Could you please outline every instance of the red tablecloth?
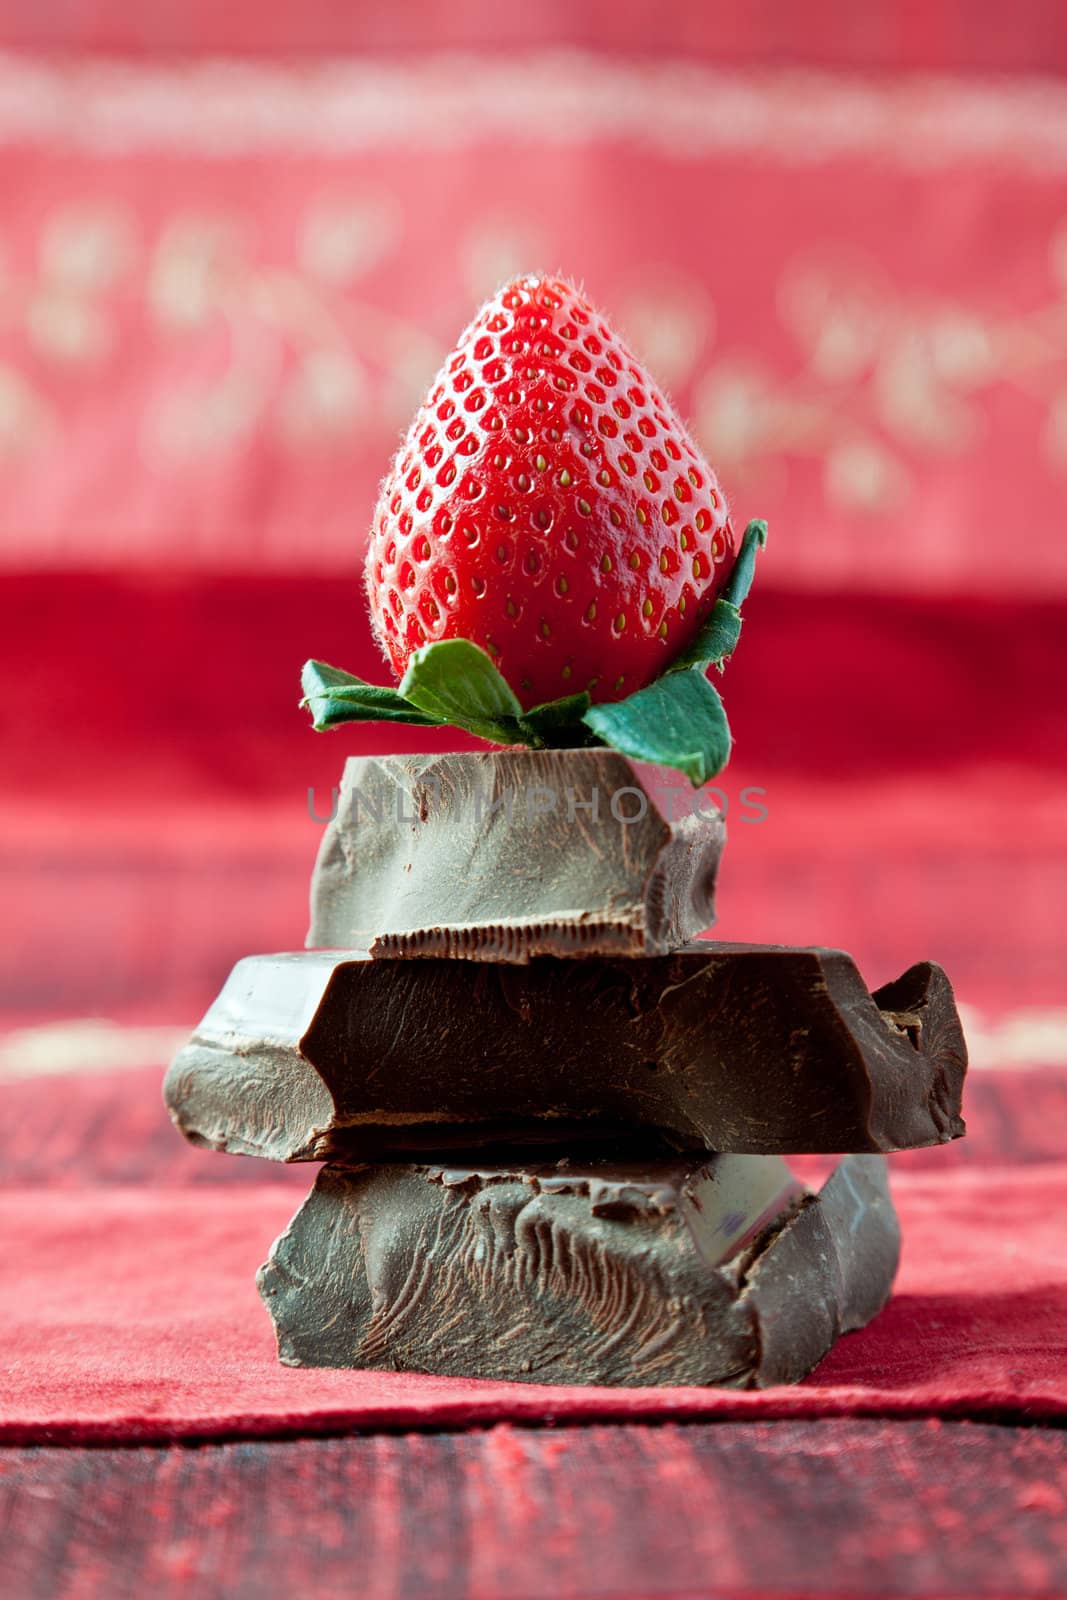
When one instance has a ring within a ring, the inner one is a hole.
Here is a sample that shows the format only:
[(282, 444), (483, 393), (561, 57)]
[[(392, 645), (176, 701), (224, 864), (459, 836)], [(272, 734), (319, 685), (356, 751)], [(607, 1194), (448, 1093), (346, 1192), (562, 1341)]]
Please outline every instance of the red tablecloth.
[[(1067, 1418), (1067, 1162), (965, 1165), (962, 1146), (898, 1158), (895, 1192), (904, 1231), (903, 1261), (894, 1299), (869, 1328), (845, 1338), (804, 1385), (755, 1393), (693, 1389), (551, 1388), (399, 1374), (291, 1370), (277, 1364), (268, 1315), (255, 1290), (254, 1273), (311, 1181), (313, 1168), (287, 1169), (182, 1149), (159, 1108), (157, 1073), (136, 1071), (109, 1079), (109, 1094), (95, 1097), (86, 1082), (64, 1081), (67, 1123), (81, 1131), (64, 1173), (48, 1140), (46, 1104), (29, 1082), (0, 1089), (0, 1108), (18, 1118), (22, 1165), (0, 1193), (0, 1438), (11, 1440), (126, 1441), (476, 1424), (502, 1419), (540, 1422), (590, 1419), (940, 1415), (1040, 1421)], [(1025, 1156), (1025, 1102), (1031, 1094), (1062, 1127), (1067, 1079), (1034, 1071), (1008, 1077), (1019, 1114), (995, 1121), (996, 1097), (976, 1094), (979, 1148), (999, 1140), (1007, 1157)], [(139, 1161), (138, 1144), (179, 1158), (161, 1175)]]

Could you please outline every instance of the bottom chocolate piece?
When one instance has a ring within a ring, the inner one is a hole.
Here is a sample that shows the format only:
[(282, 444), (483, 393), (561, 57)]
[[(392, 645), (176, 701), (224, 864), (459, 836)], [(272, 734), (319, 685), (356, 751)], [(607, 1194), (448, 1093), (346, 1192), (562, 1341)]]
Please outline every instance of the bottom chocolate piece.
[(882, 1156), (846, 1156), (817, 1195), (802, 1187), (778, 1156), (716, 1155), (638, 1164), (603, 1161), (505, 1166), (327, 1165), (257, 1278), (275, 1325), (280, 1359), (288, 1365), (396, 1370), (561, 1384), (766, 1386), (797, 1381), (811, 1371), (841, 1334), (863, 1326), (886, 1304), (897, 1267), (900, 1237)]

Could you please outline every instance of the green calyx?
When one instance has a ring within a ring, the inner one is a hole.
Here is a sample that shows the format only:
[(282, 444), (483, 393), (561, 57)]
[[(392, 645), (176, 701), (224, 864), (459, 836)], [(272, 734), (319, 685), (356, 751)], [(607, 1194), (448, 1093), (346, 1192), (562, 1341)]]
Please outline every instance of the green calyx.
[(721, 669), (736, 647), (741, 632), (741, 606), (752, 584), (757, 552), (766, 543), (766, 522), (754, 521), (747, 526), (729, 581), (694, 642), (653, 682), (622, 700), (594, 705), (585, 691), (525, 710), (487, 653), (467, 639), (451, 639), (429, 644), (414, 652), (397, 690), (370, 684), (355, 676), (312, 659), (302, 669), (303, 704), (310, 712), (317, 732), (355, 721), (387, 721), (426, 726), (453, 725), (497, 745), (521, 745), (536, 749), (605, 745), (635, 759), (676, 767), (697, 787), (719, 773), (729, 760), (731, 736), (722, 700), (705, 674), (711, 665)]

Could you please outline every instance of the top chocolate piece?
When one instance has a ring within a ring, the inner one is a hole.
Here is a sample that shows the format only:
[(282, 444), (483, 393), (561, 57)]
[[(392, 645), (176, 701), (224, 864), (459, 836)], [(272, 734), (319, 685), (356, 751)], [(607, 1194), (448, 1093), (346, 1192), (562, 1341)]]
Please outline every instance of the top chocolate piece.
[(353, 757), (346, 763), (335, 812), (325, 831), (312, 882), (308, 947), (366, 949), (373, 958), (435, 956), (522, 963), (534, 956), (662, 955), (680, 947), (714, 922), (714, 884), (726, 831), (719, 811), (676, 772), (630, 761), (610, 749), (595, 749)]

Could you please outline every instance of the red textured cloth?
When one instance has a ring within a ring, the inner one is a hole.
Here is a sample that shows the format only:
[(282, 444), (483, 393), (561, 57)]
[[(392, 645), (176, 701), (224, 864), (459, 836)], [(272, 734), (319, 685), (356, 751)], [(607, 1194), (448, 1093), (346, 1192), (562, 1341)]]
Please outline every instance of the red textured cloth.
[(559, 1388), (395, 1374), (285, 1369), (276, 1362), (268, 1316), (256, 1293), (252, 1274), (294, 1208), (292, 1184), (212, 1185), (200, 1190), (119, 1187), (80, 1192), (12, 1192), (0, 1196), (0, 1351), (0, 1439), (28, 1441), (104, 1441), (326, 1432), (352, 1428), (451, 1427), (503, 1419), (535, 1422), (644, 1417), (982, 1416), (1033, 1421), (1067, 1419), (1067, 1164), (1028, 1168), (904, 1173), (895, 1184), (906, 1244), (897, 1291), (887, 1310), (866, 1330), (843, 1339), (814, 1375), (799, 1387), (752, 1393), (716, 1390)]

